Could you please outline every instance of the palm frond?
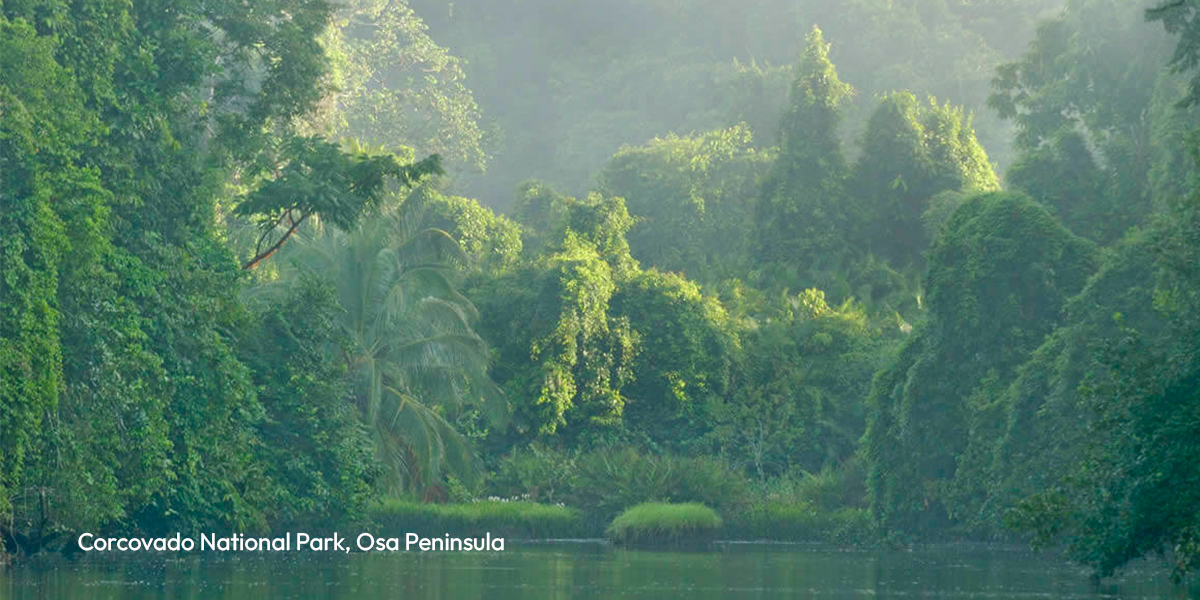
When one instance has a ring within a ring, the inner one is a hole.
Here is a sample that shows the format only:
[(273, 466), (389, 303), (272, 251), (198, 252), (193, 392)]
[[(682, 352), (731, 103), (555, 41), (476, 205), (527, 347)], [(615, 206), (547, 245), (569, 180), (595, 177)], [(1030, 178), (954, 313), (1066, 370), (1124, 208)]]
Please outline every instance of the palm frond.
[(479, 316), (473, 304), (457, 289), (457, 266), (466, 264), (466, 256), (457, 242), (444, 231), (420, 226), (420, 200), (412, 195), (397, 209), (376, 211), (349, 231), (317, 225), (302, 234), (286, 250), (284, 281), (306, 272), (326, 278), (334, 287), (343, 311), (343, 324), (356, 404), (365, 423), (374, 433), (378, 458), (386, 466), (392, 491), (417, 489), (434, 482), (446, 471), (467, 482), (479, 476), (479, 462), (468, 441), (452, 426), (453, 417), (469, 407), (478, 407), (498, 424), (507, 418), (507, 405), (500, 390), (488, 376), (490, 354), (486, 344), (471, 327)]

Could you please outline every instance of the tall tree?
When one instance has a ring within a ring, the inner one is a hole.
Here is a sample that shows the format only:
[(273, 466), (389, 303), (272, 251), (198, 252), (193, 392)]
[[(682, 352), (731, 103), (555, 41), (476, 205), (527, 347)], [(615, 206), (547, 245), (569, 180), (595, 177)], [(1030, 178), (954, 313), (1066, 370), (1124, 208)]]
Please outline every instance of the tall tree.
[[(1028, 422), (1044, 425), (1031, 436), (1020, 436), (1009, 448), (1032, 458), (1029, 472), (1060, 460), (1061, 476), (1046, 481), (1044, 488), (1024, 498), (1010, 520), (1042, 542), (1065, 538), (1073, 555), (1103, 576), (1147, 553), (1161, 552), (1173, 562), (1174, 575), (1182, 577), (1200, 566), (1200, 522), (1197, 511), (1200, 476), (1200, 366), (1194, 344), (1200, 333), (1197, 265), (1200, 245), (1200, 197), (1193, 178), (1177, 177), (1172, 183), (1155, 187), (1164, 196), (1163, 213), (1145, 230), (1123, 241), (1075, 304), (1072, 322), (1047, 342), (1046, 353), (1060, 352), (1048, 379), (1036, 363), (1026, 367), (1034, 394), (1038, 383), (1048, 381), (1067, 391), (1051, 394)], [(1158, 110), (1159, 119), (1184, 129), (1197, 98), (1198, 4), (1191, 0), (1166, 1), (1145, 15), (1180, 37), (1170, 63), (1176, 75), (1192, 75), (1187, 91), (1173, 95), (1180, 113)], [(1164, 127), (1157, 144), (1180, 144), (1188, 135)], [(1187, 174), (1196, 166), (1167, 159), (1159, 164), (1158, 178), (1173, 164)], [(1029, 392), (1023, 387), (1015, 397), (1030, 404)], [(1091, 348), (1086, 354), (1071, 349), (1085, 344)], [(1188, 148), (1195, 157), (1194, 137)]]
[(760, 264), (799, 265), (800, 272), (787, 283), (793, 285), (812, 284), (813, 272), (837, 268), (842, 265), (848, 252), (846, 233), (851, 217), (845, 186), (848, 168), (842, 154), (838, 132), (840, 108), (850, 97), (852, 88), (840, 80), (829, 57), (830, 46), (824, 39), (820, 29), (815, 27), (807, 38), (805, 49), (795, 71), (789, 99), (780, 127), (780, 152), (765, 181), (756, 210), (756, 240), (755, 255)]
[(983, 149), (975, 138), (970, 119), (959, 109), (946, 105), (940, 106), (932, 99), (924, 106), (909, 92), (897, 92), (884, 97), (869, 120), (862, 141), (862, 154), (854, 169), (854, 188), (863, 219), (859, 236), (861, 243), (885, 256), (898, 268), (922, 264), (922, 254), (932, 241), (925, 223), (926, 212), (933, 208), (935, 196), (945, 191), (978, 192), (999, 190), (999, 182)]
[[(60, 42), (41, 35), (24, 19), (11, 20), (0, 12), (0, 50), (7, 66), (0, 74), (0, 180), (0, 280), (0, 520), (11, 514), (11, 497), (21, 489), (22, 475), (32, 437), (40, 426), (43, 415), (55, 409), (62, 384), (61, 314), (58, 301), (60, 264), (70, 248), (63, 217), (56, 212), (53, 197), (58, 191), (98, 187), (95, 175), (82, 168), (70, 169), (77, 155), (72, 139), (95, 139), (98, 122), (84, 109), (83, 95), (68, 71), (54, 60)], [(99, 204), (93, 194), (81, 194), (81, 209)]]
[[(256, 371), (239, 355), (241, 335), (256, 331), (240, 293), (245, 279), (212, 219), (230, 184), (270, 191), (306, 169), (313, 187), (350, 192), (325, 201), (355, 203), (351, 176), (374, 177), (353, 167), (323, 179), (313, 155), (354, 164), (354, 157), (318, 151), (290, 162), (273, 160), (279, 148), (316, 140), (296, 137), (297, 125), (327, 92), (328, 57), (318, 38), (328, 25), (333, 7), (324, 1), (254, 0), (247, 2), (137, 2), (37, 0), (0, 6), (4, 67), (0, 80), (0, 190), (4, 280), (0, 394), (0, 523), (89, 529), (118, 521), (147, 532), (209, 528), (266, 529), (286, 494), (263, 466), (262, 423), (271, 413), (257, 395)], [(317, 405), (321, 391), (295, 401)], [(278, 216), (288, 205), (258, 206)], [(342, 214), (351, 221), (362, 205)]]
[(1040, 25), (1034, 42), (1021, 60), (998, 67), (993, 84), (995, 88), (987, 103), (1017, 126), (1018, 159), (1008, 173), (1008, 183), (1047, 205), (1064, 224), (1079, 234), (1105, 245), (1119, 239), (1126, 229), (1143, 221), (1153, 208), (1146, 180), (1150, 168), (1151, 100), (1169, 46), (1167, 36), (1140, 21), (1137, 5), (1111, 0), (1071, 0), (1059, 16)]
[[(176, 3), (168, 10), (147, 3), (38, 1), (0, 7), (7, 45), (3, 54), (21, 68), (5, 69), (4, 124), (3, 212), (27, 223), (5, 231), (6, 258), (37, 269), (29, 291), (53, 293), (34, 302), (35, 313), (14, 316), (25, 330), (40, 321), (58, 330), (41, 332), (33, 356), (7, 355), (39, 389), (26, 398), (46, 400), (38, 409), (54, 426), (40, 429), (37, 477), (10, 488), (41, 501), (22, 505), (9, 521), (92, 525), (123, 518), (148, 531), (220, 525), (254, 528), (262, 526), (269, 501), (254, 463), (254, 421), (261, 415), (244, 367), (237, 361), (229, 335), (239, 320), (238, 275), (211, 228), (212, 203), (231, 173), (261, 152), (270, 134), (309, 110), (322, 93), (323, 52), (316, 39), (327, 23), (330, 8), (324, 2)], [(0, 302), (28, 302), (29, 294), (6, 294)], [(69, 508), (82, 496), (93, 500), (82, 511)], [(2, 446), (25, 436), (4, 434)], [(51, 258), (70, 247), (58, 265)], [(51, 346), (61, 347), (61, 364)]]
[(462, 61), (430, 37), (427, 26), (405, 1), (354, 0), (339, 6), (325, 40), (333, 68), (330, 79), (336, 91), (328, 97), (324, 106), (327, 132), (336, 135), (348, 135), (373, 145), (412, 147), (420, 154), (440, 154), (447, 162), (447, 167), (454, 173), (483, 171), (490, 157), (480, 112), (471, 90), (467, 86)]
[(1177, 73), (1191, 73), (1192, 78), (1189, 83), (1187, 95), (1181, 100), (1181, 107), (1187, 107), (1200, 102), (1200, 75), (1195, 72), (1200, 65), (1200, 4), (1195, 0), (1164, 0), (1160, 4), (1146, 11), (1145, 16), (1148, 21), (1161, 23), (1167, 33), (1178, 38), (1175, 48), (1169, 63), (1170, 68)]
[(694, 280), (711, 283), (747, 272), (755, 200), (772, 157), (771, 153), (753, 149), (751, 132), (743, 125), (690, 137), (668, 136), (652, 140), (644, 146), (624, 148), (611, 158), (597, 178), (600, 193), (624, 198), (631, 214), (636, 220), (628, 235), (633, 256), (646, 266), (668, 271), (682, 271)]

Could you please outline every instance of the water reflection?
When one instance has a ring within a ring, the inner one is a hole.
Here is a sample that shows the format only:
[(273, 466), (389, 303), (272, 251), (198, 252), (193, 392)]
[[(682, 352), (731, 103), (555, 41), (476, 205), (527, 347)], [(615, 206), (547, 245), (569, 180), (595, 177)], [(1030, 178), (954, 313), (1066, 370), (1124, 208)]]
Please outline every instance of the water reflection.
[(597, 543), (513, 544), (503, 553), (449, 553), (230, 555), (194, 555), (181, 558), (149, 555), (78, 559), (47, 558), (0, 569), (0, 600), (139, 600), (143, 599), (240, 600), (264, 598), (349, 600), (361, 598), (450, 599), (591, 599), (626, 598), (707, 600), (777, 598), (1186, 598), (1198, 592), (1171, 585), (1162, 567), (1146, 561), (1127, 569), (1121, 577), (1096, 585), (1080, 567), (1019, 551), (973, 547), (939, 547), (906, 552), (849, 551), (822, 547), (756, 544), (721, 544), (712, 552), (648, 552), (617, 550)]

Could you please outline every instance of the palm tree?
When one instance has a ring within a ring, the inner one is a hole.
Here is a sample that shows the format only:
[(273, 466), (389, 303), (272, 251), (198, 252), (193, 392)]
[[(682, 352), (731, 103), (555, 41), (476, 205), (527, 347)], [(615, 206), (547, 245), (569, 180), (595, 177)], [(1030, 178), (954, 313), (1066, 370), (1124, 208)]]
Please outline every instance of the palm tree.
[(443, 230), (419, 227), (423, 190), (417, 190), (398, 207), (378, 209), (363, 217), (357, 226), (347, 231), (319, 224), (296, 240), (285, 261), (284, 281), (306, 271), (328, 280), (334, 287), (343, 312), (342, 326), (345, 336), (343, 356), (350, 370), (357, 409), (375, 439), (377, 455), (385, 466), (385, 482), (393, 493), (422, 488), (437, 481), (441, 474), (450, 473), (464, 481), (475, 481), (482, 469), (468, 441), (451, 425), (451, 420), (469, 406), (480, 407), (493, 421), (504, 418), (505, 404), (498, 389), (488, 376), (488, 348), (470, 325), (478, 317), (474, 307), (456, 288), (457, 268), (467, 260), (459, 244)]

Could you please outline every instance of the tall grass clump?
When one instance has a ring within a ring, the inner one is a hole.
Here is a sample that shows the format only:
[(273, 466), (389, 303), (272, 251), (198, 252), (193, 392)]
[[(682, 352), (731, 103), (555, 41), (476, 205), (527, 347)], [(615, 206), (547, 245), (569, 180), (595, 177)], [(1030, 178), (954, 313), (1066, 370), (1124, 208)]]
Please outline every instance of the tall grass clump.
[(490, 533), (495, 537), (526, 539), (568, 538), (582, 536), (585, 532), (579, 511), (563, 506), (542, 504), (531, 502), (499, 501), (480, 501), (457, 504), (430, 504), (399, 500), (385, 500), (376, 504), (371, 511), (372, 519), (391, 531), (416, 533), (425, 536), (441, 536), (446, 534), (459, 537), (471, 537)]
[(605, 531), (606, 537), (614, 543), (629, 546), (656, 547), (701, 544), (711, 543), (721, 529), (722, 521), (715, 511), (705, 505), (696, 503), (672, 504), (668, 503), (650, 502), (637, 505), (628, 509), (616, 517)]

